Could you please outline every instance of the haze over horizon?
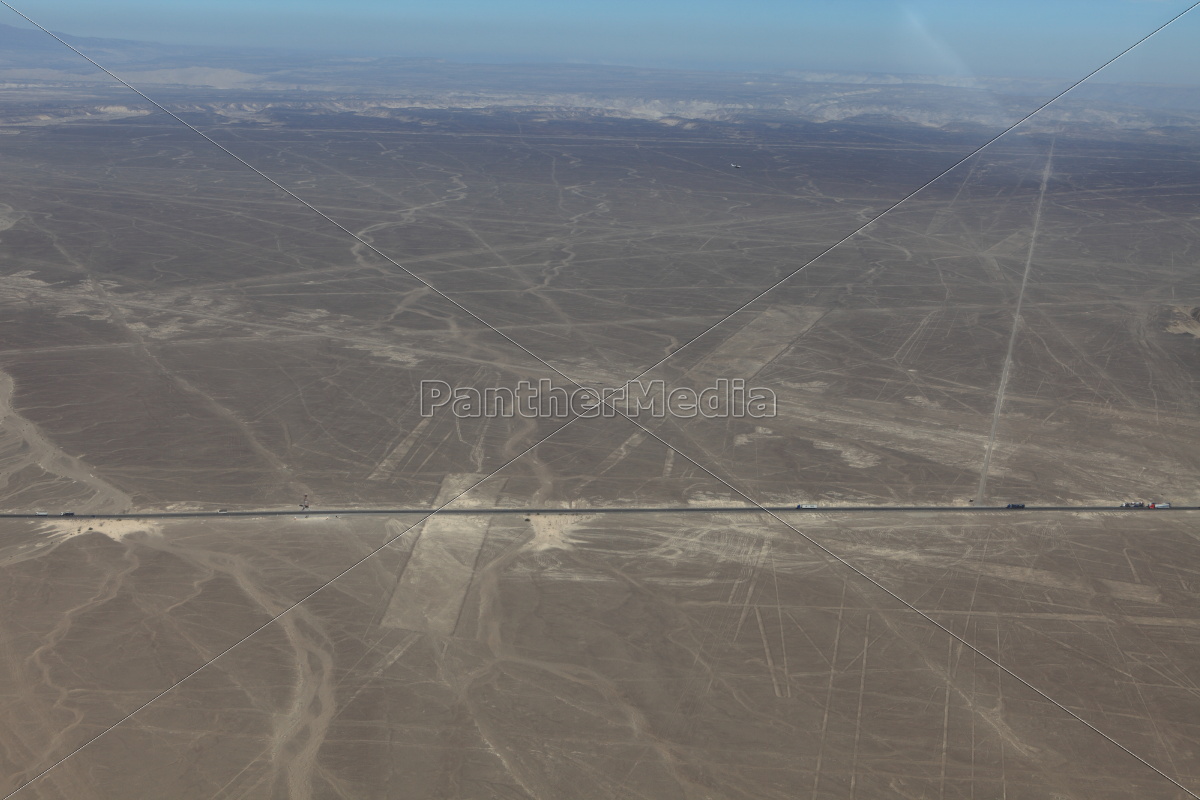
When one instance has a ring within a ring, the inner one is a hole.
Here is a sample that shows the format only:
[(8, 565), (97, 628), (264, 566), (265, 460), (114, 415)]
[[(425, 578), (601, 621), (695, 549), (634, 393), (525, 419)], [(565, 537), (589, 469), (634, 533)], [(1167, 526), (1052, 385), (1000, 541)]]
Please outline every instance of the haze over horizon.
[[(1200, 800), (1200, 88), (1196, 14), (1183, 1), (1027, 0), (988, 5), (934, 0), (581, 2), (448, 0), (431, 8), (367, 0), (174, 4), (13, 1), (75, 48), (0, 14), (0, 448), (0, 800), (393, 800), (829, 800), (889, 798), (1052, 800)], [(1174, 17), (1179, 21), (1088, 82), (1082, 79)]]
[[(559, 4), (530, 0), (500, 6), (480, 0), (451, 0), (432, 8), (363, 0), (347, 4), (266, 0), (248, 4), (221, 0), (203, 5), (167, 6), (133, 0), (96, 6), (74, 0), (59, 0), (20, 10), (47, 28), (77, 36), (132, 39), (182, 45), (275, 48), (366, 56), (430, 57), (472, 62), (558, 62), (716, 70), (830, 70), (972, 76), (1053, 77), (1072, 78), (1084, 75), (1188, 7), (1186, 2), (1147, 0), (1053, 1), (1013, 0), (1000, 6), (955, 3), (944, 0), (787, 3), (765, 0), (744, 4), (671, 0), (651, 5), (628, 2)], [(1099, 75), (1101, 81), (1194, 84), (1200, 71), (1200, 52), (1191, 46), (1200, 30), (1200, 18), (1185, 17)], [(7, 11), (0, 22), (28, 28), (18, 15)]]

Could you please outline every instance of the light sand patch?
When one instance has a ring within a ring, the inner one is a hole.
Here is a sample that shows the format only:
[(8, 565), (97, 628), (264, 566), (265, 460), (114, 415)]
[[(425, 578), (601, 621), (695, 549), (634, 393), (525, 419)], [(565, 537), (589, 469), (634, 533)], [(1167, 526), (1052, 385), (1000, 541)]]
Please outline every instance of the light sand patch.
[(1200, 308), (1195, 308), (1183, 306), (1173, 306), (1170, 311), (1171, 316), (1165, 328), (1167, 332), (1175, 334), (1186, 334), (1200, 339)]
[(535, 514), (529, 519), (534, 531), (534, 538), (522, 548), (539, 552), (552, 549), (573, 549), (573, 543), (570, 536), (572, 528), (595, 519), (597, 515), (570, 514), (541, 515)]
[(119, 543), (131, 535), (162, 536), (161, 523), (144, 520), (88, 520), (69, 518), (47, 519), (40, 523), (39, 530), (53, 538), (63, 540), (94, 533), (99, 533)]
[(686, 373), (689, 378), (703, 382), (723, 378), (743, 378), (749, 380), (807, 332), (826, 312), (821, 308), (775, 307), (763, 311), (749, 323), (707, 355)]
[(419, 441), (424, 430), (431, 421), (428, 417), (420, 420), (403, 440), (385, 456), (366, 479), (370, 481), (378, 481), (387, 480), (391, 478), (404, 458), (412, 447)]
[(783, 382), (781, 385), (786, 388), (795, 389), (806, 392), (815, 393), (822, 393), (826, 391), (830, 385), (828, 381), (814, 380), (805, 382)]
[(297, 310), (288, 312), (279, 317), (282, 323), (300, 325), (318, 322), (326, 319), (331, 316), (329, 312), (323, 309), (314, 309), (310, 310)]
[(1108, 579), (1091, 579), (1077, 575), (1015, 565), (987, 563), (973, 563), (960, 558), (934, 555), (878, 546), (842, 542), (838, 544), (839, 552), (864, 555), (887, 560), (916, 562), (937, 568), (956, 569), (965, 574), (974, 573), (987, 577), (1049, 589), (1074, 591), (1086, 595), (1107, 594), (1119, 599), (1148, 604), (1162, 603), (1162, 592), (1155, 586)]
[(483, 476), (477, 473), (454, 473), (446, 476), (443, 480), (441, 489), (434, 507), (445, 505), (449, 508), (459, 509), (464, 508), (491, 508), (495, 507), (497, 497), (505, 482), (505, 478), (492, 478), (481, 480)]
[(128, 327), (140, 336), (155, 339), (165, 339), (188, 332), (195, 326), (185, 325), (181, 318), (173, 317), (169, 321), (152, 326), (141, 322), (133, 322), (127, 323)]
[(36, 274), (33, 270), (22, 270), (0, 278), (0, 286), (4, 287), (6, 291), (37, 290), (49, 291), (52, 287), (48, 283), (32, 276)]
[(228, 89), (262, 82), (262, 76), (233, 69), (206, 67), (182, 67), (184, 68), (133, 71), (127, 72), (128, 79), (136, 83), (160, 85), (181, 85), (211, 87), (221, 89)]
[[(426, 519), (411, 535), (416, 539), (408, 562), (398, 580), (382, 625), (449, 636), (453, 634), (461, 607), (475, 570), (475, 563), (492, 519), (486, 515), (456, 516), (436, 515)], [(434, 506), (445, 505), (460, 492), (481, 479), (481, 474), (468, 473), (446, 475)], [(503, 484), (501, 480), (486, 481), (455, 505), (493, 507)], [(396, 533), (403, 531), (389, 521), (388, 531)]]
[(734, 441), (735, 446), (746, 445), (758, 440), (767, 439), (777, 439), (782, 437), (775, 434), (773, 430), (769, 428), (761, 426), (756, 426), (753, 434), (736, 434)]
[(743, 501), (726, 496), (719, 496), (708, 493), (697, 493), (687, 499), (687, 505), (697, 507), (715, 507), (741, 505)]
[(814, 441), (812, 445), (818, 449), (839, 451), (844, 463), (853, 468), (868, 468), (878, 465), (881, 461), (880, 457), (861, 448), (851, 445), (841, 445), (836, 443), (820, 441)]
[(207, 507), (201, 504), (192, 502), (178, 502), (174, 503), (170, 503), (164, 506), (163, 510), (169, 512), (179, 512), (200, 511), (211, 510), (211, 507)]
[(357, 344), (351, 344), (351, 349), (367, 351), (370, 355), (409, 367), (415, 367), (421, 363), (421, 359), (409, 352), (394, 348)]

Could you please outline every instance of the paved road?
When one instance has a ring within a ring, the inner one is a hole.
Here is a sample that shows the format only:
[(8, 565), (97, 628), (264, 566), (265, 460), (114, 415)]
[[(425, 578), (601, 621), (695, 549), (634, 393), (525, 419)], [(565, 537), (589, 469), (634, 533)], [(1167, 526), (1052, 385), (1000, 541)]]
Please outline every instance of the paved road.
[[(949, 506), (827, 506), (799, 509), (793, 506), (708, 506), (687, 506), (683, 507), (600, 507), (578, 508), (449, 508), (436, 512), (443, 515), (517, 514), (522, 515), (703, 513), (752, 514), (767, 511), (792, 514), (865, 513), (885, 512), (978, 514), (983, 513), (1019, 514), (1032, 511), (1073, 513), (1101, 511), (1105, 512), (1156, 513), (1161, 512), (1198, 511), (1200, 507), (1175, 506), (1169, 509), (1123, 508), (1111, 506), (1028, 506), (1024, 509), (1007, 509), (1003, 507)], [(434, 513), (434, 509), (418, 508), (381, 509), (244, 510), (230, 511), (136, 512), (124, 514), (99, 514), (79, 513), (67, 515), (77, 519), (174, 519), (220, 517), (314, 517), (352, 515), (428, 515)], [(55, 512), (43, 515), (32, 513), (0, 513), (0, 519), (37, 519), (60, 518), (63, 514)]]

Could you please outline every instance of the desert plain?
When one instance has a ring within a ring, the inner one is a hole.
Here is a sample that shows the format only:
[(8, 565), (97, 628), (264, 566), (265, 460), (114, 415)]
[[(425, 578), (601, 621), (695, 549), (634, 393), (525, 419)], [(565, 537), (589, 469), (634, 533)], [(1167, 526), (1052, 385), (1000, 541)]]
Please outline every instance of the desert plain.
[[(1194, 251), (1200, 145), (1181, 134), (1104, 136), (1046, 129), (1015, 133), (962, 162), (988, 133), (887, 123), (723, 125), (423, 111), (398, 120), (309, 113), (231, 122), (180, 112), (252, 170), (164, 115), (12, 125), (0, 137), (4, 230), (0, 232), (0, 493), (6, 513), (47, 513), (47, 518), (0, 520), (3, 661), (0, 789), (13, 798), (1183, 798), (1200, 791), (1196, 510), (1200, 504), (1197, 393), (1200, 281)], [(770, 388), (779, 400), (772, 418), (471, 418), (419, 412), (422, 380), (482, 388), (546, 379), (564, 387), (613, 387), (635, 378), (700, 389), (723, 377)], [(675, 513), (708, 505), (1113, 506), (1113, 511)], [(337, 510), (440, 507), (478, 509), (470, 516), (342, 515)], [(219, 517), (219, 510), (295, 509), (284, 518)], [(1130, 499), (1173, 503), (1171, 511), (1117, 511)], [(149, 511), (210, 511), (203, 519), (142, 519)], [(555, 508), (570, 514), (488, 514), (492, 509)]]

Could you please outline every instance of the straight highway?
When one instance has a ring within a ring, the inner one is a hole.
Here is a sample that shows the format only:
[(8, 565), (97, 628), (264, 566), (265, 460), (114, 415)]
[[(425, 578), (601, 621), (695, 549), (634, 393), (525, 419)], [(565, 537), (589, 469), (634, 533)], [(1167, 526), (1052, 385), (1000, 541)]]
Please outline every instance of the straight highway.
[(685, 506), (663, 507), (603, 506), (598, 507), (564, 508), (549, 507), (527, 508), (494, 507), (490, 508), (474, 508), (462, 507), (438, 509), (420, 508), (381, 508), (281, 510), (276, 509), (254, 510), (105, 513), (38, 512), (0, 512), (0, 519), (48, 519), (65, 517), (79, 519), (166, 519), (248, 517), (324, 517), (350, 515), (531, 515), (629, 514), (695, 513), (722, 514), (751, 514), (767, 512), (797, 514), (862, 513), (935, 513), (966, 514), (999, 513), (1017, 515), (1030, 512), (1078, 513), (1093, 512), (1159, 513), (1198, 511), (1200, 507), (1173, 506), (1168, 508), (1125, 508), (1114, 506), (1031, 506), (1015, 509), (996, 506), (825, 506), (799, 508), (792, 506)]

